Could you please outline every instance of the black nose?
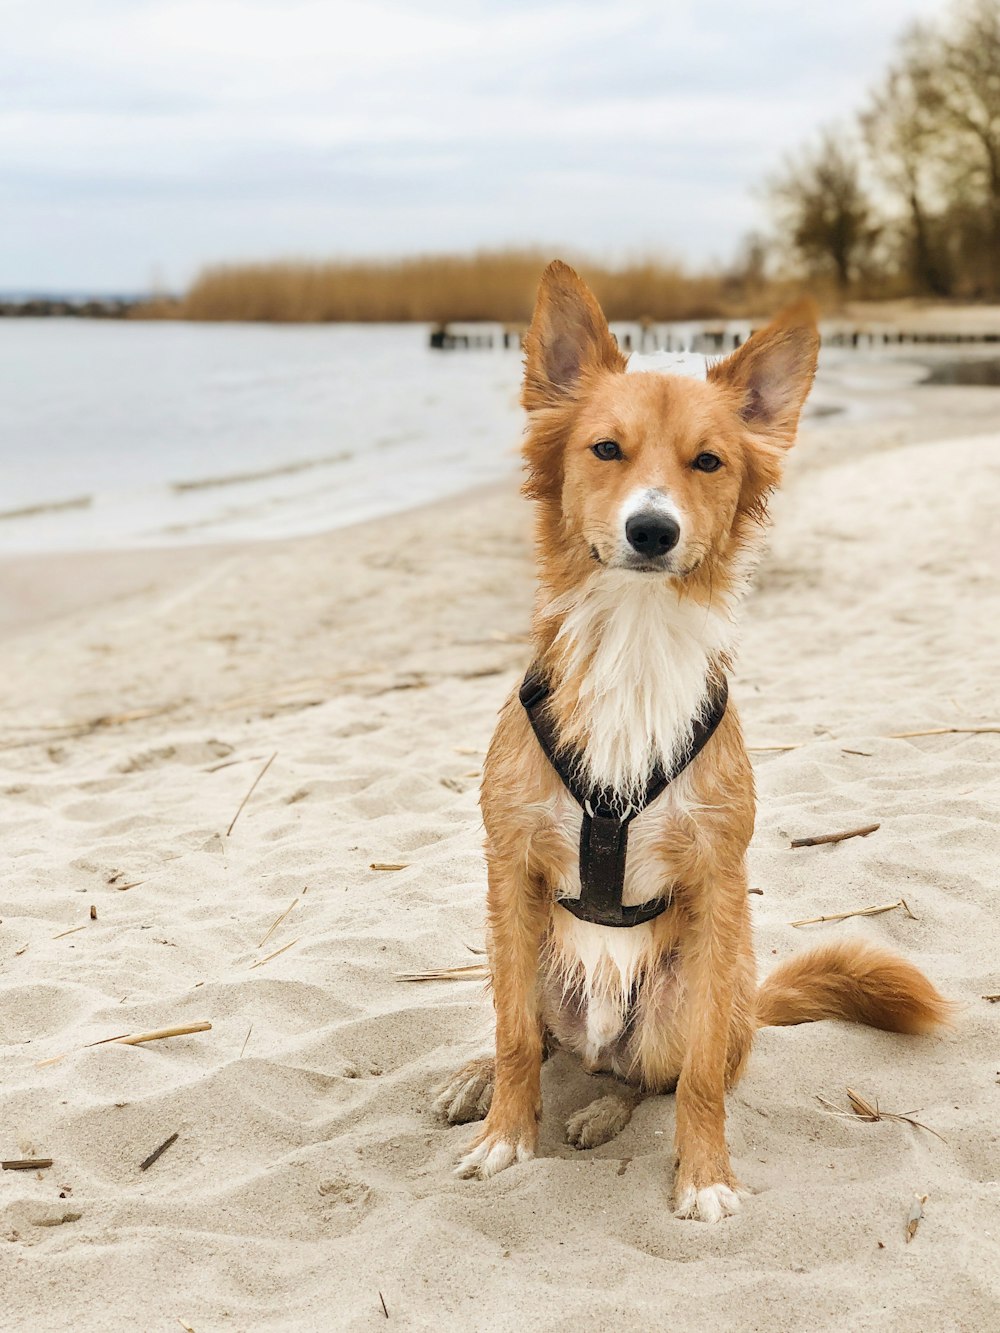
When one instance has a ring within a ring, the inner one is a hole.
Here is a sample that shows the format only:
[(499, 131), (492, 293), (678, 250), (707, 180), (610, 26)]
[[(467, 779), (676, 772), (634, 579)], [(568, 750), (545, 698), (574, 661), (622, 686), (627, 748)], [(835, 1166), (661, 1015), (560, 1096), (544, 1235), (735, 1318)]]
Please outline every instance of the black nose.
[(636, 513), (626, 521), (625, 532), (627, 541), (636, 552), (646, 557), (653, 558), (664, 555), (676, 546), (680, 535), (680, 529), (678, 523), (668, 515), (654, 510)]

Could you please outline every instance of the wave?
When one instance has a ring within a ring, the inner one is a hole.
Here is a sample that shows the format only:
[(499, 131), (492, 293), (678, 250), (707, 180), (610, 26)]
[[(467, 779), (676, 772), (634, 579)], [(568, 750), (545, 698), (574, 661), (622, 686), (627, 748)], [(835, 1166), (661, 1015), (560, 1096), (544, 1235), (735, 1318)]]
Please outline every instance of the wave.
[(39, 516), (47, 513), (88, 508), (93, 502), (93, 496), (87, 495), (66, 500), (42, 502), (10, 510), (0, 511), (0, 521), (13, 520)]
[(320, 458), (292, 462), (261, 470), (228, 474), (212, 477), (188, 480), (171, 483), (170, 488), (175, 494), (244, 484), (298, 474), (307, 471), (334, 465), (347, 461), (353, 456), (352, 451), (343, 451), (338, 453)]

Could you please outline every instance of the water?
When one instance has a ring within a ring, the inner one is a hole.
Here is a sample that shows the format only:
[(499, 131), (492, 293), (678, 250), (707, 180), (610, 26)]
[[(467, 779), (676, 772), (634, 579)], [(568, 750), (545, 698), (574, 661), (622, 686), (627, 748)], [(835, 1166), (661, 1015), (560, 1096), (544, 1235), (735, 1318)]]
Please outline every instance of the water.
[(922, 383), (933, 385), (952, 385), (982, 387), (1000, 387), (1000, 359), (993, 357), (979, 360), (971, 360), (967, 358), (946, 360), (931, 367)]
[[(1, 319), (0, 324), (0, 552), (131, 547), (282, 537), (328, 529), (410, 507), (512, 474), (523, 425), (517, 398), (521, 359), (517, 349), (430, 351), (426, 325), (292, 326), (52, 319)], [(896, 400), (938, 361), (955, 361), (955, 351), (826, 348), (806, 413), (815, 421), (835, 412), (846, 419), (911, 410)], [(698, 329), (688, 325), (671, 328), (676, 345), (687, 345)], [(983, 360), (970, 349), (962, 364)]]
[(512, 473), (522, 420), (516, 401), (521, 358), (514, 352), (431, 353), (425, 326), (279, 326), (9, 319), (0, 321), (0, 551), (14, 552), (187, 543), (286, 536), (335, 527), (415, 505)]

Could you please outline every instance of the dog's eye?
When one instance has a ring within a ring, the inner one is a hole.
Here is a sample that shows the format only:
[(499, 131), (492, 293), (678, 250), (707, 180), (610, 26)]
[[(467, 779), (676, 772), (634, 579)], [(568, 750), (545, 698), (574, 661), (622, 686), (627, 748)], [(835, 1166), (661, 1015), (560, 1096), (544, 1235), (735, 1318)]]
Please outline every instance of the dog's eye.
[(600, 459), (604, 461), (609, 461), (620, 460), (623, 456), (620, 447), (615, 441), (609, 440), (602, 440), (592, 446), (592, 452)]
[(693, 460), (692, 467), (696, 470), (708, 473), (714, 472), (722, 466), (722, 460), (717, 456), (710, 452), (702, 452)]

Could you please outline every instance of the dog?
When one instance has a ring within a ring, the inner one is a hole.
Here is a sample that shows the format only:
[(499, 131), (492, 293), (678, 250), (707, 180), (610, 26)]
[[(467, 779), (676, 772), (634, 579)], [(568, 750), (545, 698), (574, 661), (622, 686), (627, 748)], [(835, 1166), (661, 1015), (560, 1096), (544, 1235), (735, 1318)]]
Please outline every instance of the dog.
[(758, 1028), (838, 1018), (901, 1033), (924, 1034), (949, 1021), (952, 1007), (913, 964), (859, 940), (841, 940), (791, 958), (757, 983), (748, 900), (746, 855), (756, 817), (754, 781), (735, 708), (726, 698), (738, 610), (761, 546), (769, 496), (776, 487), (815, 373), (819, 346), (815, 309), (809, 301), (793, 305), (699, 379), (628, 369), (594, 295), (572, 269), (557, 260), (545, 270), (526, 340), (522, 403), (527, 413), (524, 493), (535, 504), (538, 589), (532, 625), (533, 662), (524, 684), (505, 703), (484, 765), (481, 796), (488, 872), (488, 961), (496, 1018), (495, 1056), (466, 1065), (441, 1091), (435, 1107), (452, 1124), (485, 1118), (456, 1173), (483, 1179), (535, 1155), (541, 1111), (540, 1066), (555, 1047), (575, 1053), (588, 1071), (617, 1075), (622, 1094), (602, 1097), (569, 1119), (566, 1138), (579, 1149), (598, 1146), (622, 1130), (642, 1095), (676, 1092), (674, 1208), (677, 1216), (715, 1222), (738, 1211), (741, 1200), (725, 1137), (725, 1093), (741, 1077)]

